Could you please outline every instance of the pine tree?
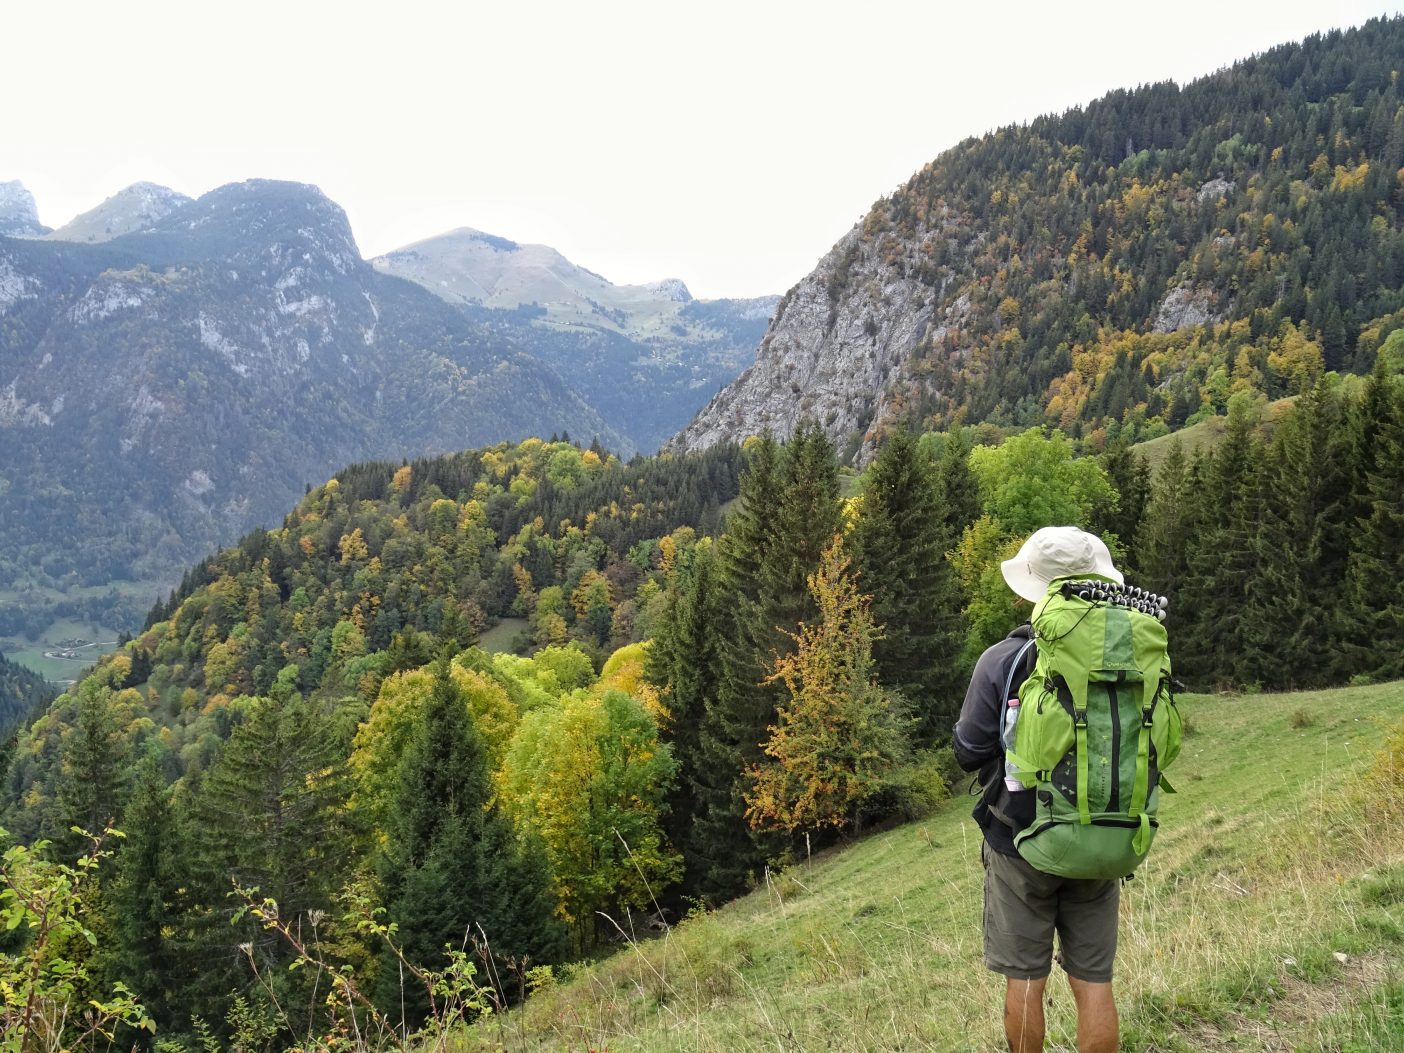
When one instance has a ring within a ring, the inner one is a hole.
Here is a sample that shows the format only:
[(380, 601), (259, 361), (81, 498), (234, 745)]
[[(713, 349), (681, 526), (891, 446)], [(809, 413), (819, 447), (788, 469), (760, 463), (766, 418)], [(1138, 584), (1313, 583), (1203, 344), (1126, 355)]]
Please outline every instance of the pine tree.
[(953, 543), (940, 503), (934, 465), (909, 433), (899, 430), (889, 437), (869, 471), (860, 513), (852, 535), (853, 561), (859, 587), (872, 598), (872, 616), (882, 630), (871, 646), (880, 684), (905, 696), (916, 717), (915, 739), (928, 746), (948, 735), (960, 705), (965, 677), (959, 659), (963, 645), (962, 602), (955, 574), (944, 555)]
[[(561, 931), (553, 924), (549, 880), (539, 852), (522, 849), (509, 822), (493, 801), (485, 749), (445, 660), (441, 660), (416, 736), (400, 762), (398, 782), (378, 868), (388, 920), (398, 927), (397, 940), (404, 956), (419, 968), (438, 969), (446, 963), (446, 948), (472, 951), (483, 943), (493, 962), (513, 959), (547, 963), (560, 957)], [(403, 1011), (408, 1026), (419, 1026), (430, 1014), (430, 993), (401, 971), (399, 961), (387, 950), (377, 979), (377, 1002), (395, 1020)]]

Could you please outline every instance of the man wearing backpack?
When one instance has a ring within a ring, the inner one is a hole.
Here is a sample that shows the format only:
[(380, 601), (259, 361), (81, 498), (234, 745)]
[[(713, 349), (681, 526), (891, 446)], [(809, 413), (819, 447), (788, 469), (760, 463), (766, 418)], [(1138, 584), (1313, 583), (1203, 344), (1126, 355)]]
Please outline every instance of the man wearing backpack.
[[(1111, 984), (1117, 937), (1119, 882), (1115, 879), (1076, 879), (1045, 873), (1021, 858), (1014, 839), (1035, 821), (1035, 791), (1006, 778), (1005, 724), (1011, 699), (1030, 676), (1038, 657), (1032, 625), (1026, 623), (986, 650), (977, 663), (954, 733), (954, 753), (964, 771), (978, 771), (984, 792), (973, 814), (983, 833), (982, 860), (985, 868), (984, 957), (987, 968), (1006, 976), (1005, 1031), (1012, 1053), (1036, 1053), (1044, 1047), (1044, 999), (1056, 931), (1059, 945), (1058, 960), (1069, 980), (1077, 1006), (1078, 1049), (1083, 1053), (1114, 1053), (1118, 1044), (1118, 1022)], [(1005, 580), (1020, 598), (1039, 605), (1055, 580), (1091, 577), (1120, 585), (1123, 579), (1099, 537), (1073, 527), (1045, 527), (1029, 537), (1017, 555), (1001, 565)]]

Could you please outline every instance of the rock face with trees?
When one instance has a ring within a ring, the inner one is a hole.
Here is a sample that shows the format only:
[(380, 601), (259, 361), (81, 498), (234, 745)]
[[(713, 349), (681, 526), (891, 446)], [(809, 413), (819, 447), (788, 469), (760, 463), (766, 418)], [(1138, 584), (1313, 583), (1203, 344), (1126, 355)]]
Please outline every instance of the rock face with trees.
[(815, 418), (844, 455), (866, 461), (892, 426), (944, 429), (954, 424), (1053, 425), (1100, 446), (1119, 437), (1134, 443), (1226, 409), (1229, 396), (1246, 387), (1274, 398), (1302, 392), (1325, 370), (1368, 372), (1382, 341), (1404, 321), (1404, 236), (1400, 171), (1404, 161), (1404, 108), (1394, 71), (1404, 40), (1404, 22), (1384, 19), (1277, 48), (1182, 87), (1168, 82), (1110, 94), (1088, 105), (964, 141), (938, 157), (870, 211), (782, 301), (754, 364), (672, 441), (681, 450), (770, 431), (784, 439), (806, 417)]

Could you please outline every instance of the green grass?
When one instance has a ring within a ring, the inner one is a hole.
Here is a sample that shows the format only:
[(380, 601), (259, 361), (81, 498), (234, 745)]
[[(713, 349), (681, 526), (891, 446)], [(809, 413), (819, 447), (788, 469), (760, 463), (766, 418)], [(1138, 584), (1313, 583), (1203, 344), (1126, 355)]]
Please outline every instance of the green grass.
[[(52, 681), (61, 683), (78, 679), (82, 673), (103, 655), (115, 649), (119, 633), (107, 627), (75, 619), (60, 619), (49, 624), (42, 632), (37, 640), (0, 640), (0, 650), (9, 660), (27, 667)], [(54, 650), (59, 642), (67, 639), (83, 639), (106, 645), (84, 649), (78, 661), (47, 657), (45, 652)]]
[(530, 622), (523, 618), (503, 618), (498, 624), (484, 631), (476, 642), (476, 646), (489, 653), (510, 652), (512, 641), (520, 632), (530, 632)]
[[(1154, 473), (1168, 455), (1172, 444), (1178, 440), (1188, 458), (1198, 451), (1210, 451), (1220, 443), (1226, 433), (1228, 417), (1218, 416), (1206, 419), (1194, 425), (1175, 432), (1139, 443), (1133, 447), (1134, 451), (1144, 457)], [(1296, 401), (1294, 396), (1268, 403), (1264, 411), (1264, 423), (1269, 427), (1284, 415)]]
[[(1148, 862), (1124, 890), (1117, 981), (1124, 1049), (1173, 1053), (1197, 1051), (1404, 1049), (1400, 986), (1404, 981), (1404, 759), (1366, 787), (1357, 775), (1382, 748), (1385, 727), (1404, 720), (1404, 683), (1290, 695), (1190, 696), (1181, 701), (1193, 729), (1172, 774), (1179, 792), (1161, 805), (1164, 825)], [(654, 1051), (846, 1050), (995, 1051), (1004, 1048), (997, 1017), (1003, 981), (981, 966), (979, 835), (961, 798), (936, 814), (775, 875), (751, 896), (680, 925), (663, 939), (631, 946), (535, 995), (518, 1011), (479, 1027), (458, 1049)], [(1050, 984), (1049, 1048), (1075, 1049), (1075, 1023), (1066, 986)]]

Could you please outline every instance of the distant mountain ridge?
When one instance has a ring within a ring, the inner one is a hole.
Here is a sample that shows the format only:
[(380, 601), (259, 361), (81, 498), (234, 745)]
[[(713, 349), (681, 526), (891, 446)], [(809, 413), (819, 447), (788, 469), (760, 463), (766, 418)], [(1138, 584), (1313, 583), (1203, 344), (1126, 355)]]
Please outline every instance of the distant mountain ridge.
[(379, 274), (361, 259), (344, 212), (312, 186), (259, 180), (219, 188), (136, 230), (99, 244), (0, 238), (0, 519), (0, 588), (54, 589), (124, 578), (159, 579), (254, 526), (274, 522), (305, 487), (353, 461), (420, 456), (565, 430), (629, 454), (634, 446), (538, 359), (411, 283)]
[(627, 422), (641, 450), (654, 450), (693, 415), (708, 393), (734, 378), (750, 361), (779, 298), (695, 300), (685, 284), (676, 277), (639, 285), (616, 285), (547, 246), (524, 244), (469, 228), (462, 228), (401, 248), (371, 261), (378, 271), (412, 280), (506, 334), (524, 323), (530, 328), (518, 335), (522, 346), (577, 384), (583, 396), (611, 421)]
[(1225, 410), (1228, 397), (1242, 388), (1276, 398), (1299, 391), (1324, 369), (1368, 370), (1385, 338), (1404, 323), (1404, 108), (1397, 73), (1404, 50), (1404, 20), (1393, 17), (1276, 48), (1182, 87), (1168, 82), (1110, 94), (1086, 106), (967, 140), (937, 157), (894, 194), (882, 200), (783, 298), (753, 365), (711, 401), (671, 444), (688, 451), (770, 430), (783, 439), (803, 417), (814, 417), (849, 456), (865, 461), (887, 429), (906, 422), (929, 428), (986, 422), (1006, 429), (1053, 424), (1098, 446), (1119, 435), (1136, 442)]

